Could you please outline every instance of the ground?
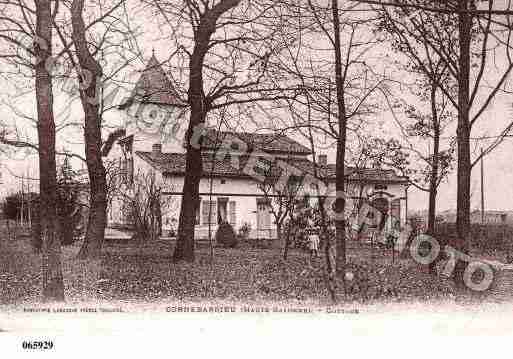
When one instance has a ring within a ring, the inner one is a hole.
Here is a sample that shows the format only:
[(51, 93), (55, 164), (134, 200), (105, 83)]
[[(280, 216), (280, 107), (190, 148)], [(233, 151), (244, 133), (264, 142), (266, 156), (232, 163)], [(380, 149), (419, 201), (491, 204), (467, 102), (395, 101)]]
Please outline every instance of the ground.
[[(329, 299), (324, 278), (324, 261), (323, 257), (315, 258), (311, 266), (308, 254), (302, 250), (292, 250), (287, 261), (283, 262), (278, 246), (268, 249), (257, 249), (245, 244), (235, 249), (215, 248), (212, 264), (209, 246), (205, 243), (198, 245), (196, 262), (192, 264), (183, 263), (173, 264), (171, 259), (174, 243), (170, 241), (159, 241), (137, 245), (129, 241), (110, 241), (105, 244), (102, 257), (97, 261), (84, 261), (76, 259), (80, 244), (63, 248), (63, 269), (67, 302), (150, 301), (164, 300), (189, 302), (218, 300), (236, 302), (261, 302), (328, 303)], [(392, 258), (390, 250), (354, 242), (348, 242), (348, 271), (352, 273), (354, 278), (348, 285), (347, 296), (343, 295), (343, 283), (339, 283), (338, 297), (346, 301), (365, 303), (389, 301), (400, 302), (406, 301), (454, 300), (455, 294), (451, 281), (445, 278), (432, 276), (422, 267), (407, 258)], [(0, 243), (0, 304), (11, 305), (38, 302), (40, 290), (40, 257), (33, 253), (28, 236), (20, 236), (15, 240), (2, 236)]]

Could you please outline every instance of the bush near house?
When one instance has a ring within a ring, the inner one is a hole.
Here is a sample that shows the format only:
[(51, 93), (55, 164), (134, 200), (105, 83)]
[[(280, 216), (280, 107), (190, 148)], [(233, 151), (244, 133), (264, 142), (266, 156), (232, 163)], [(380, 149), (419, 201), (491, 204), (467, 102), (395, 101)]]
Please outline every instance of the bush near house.
[(2, 204), (2, 208), (3, 212), (5, 218), (11, 220), (19, 220), (21, 216), (22, 209), (23, 207), (23, 217), (28, 218), (30, 208), (31, 215), (36, 212), (35, 207), (39, 199), (39, 195), (36, 193), (25, 193), (23, 197), (21, 193), (16, 193), (10, 195), (5, 198)]
[(220, 224), (215, 236), (216, 242), (226, 248), (234, 248), (236, 247), (238, 243), (236, 235), (234, 230), (231, 224), (227, 223), (224, 223)]

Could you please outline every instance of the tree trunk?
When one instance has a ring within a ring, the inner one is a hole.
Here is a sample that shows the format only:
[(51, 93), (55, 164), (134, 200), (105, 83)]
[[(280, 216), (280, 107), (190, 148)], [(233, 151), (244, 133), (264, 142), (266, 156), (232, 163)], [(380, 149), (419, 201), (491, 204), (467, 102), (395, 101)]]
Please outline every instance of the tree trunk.
[(106, 172), (103, 164), (101, 148), (102, 144), (100, 106), (99, 98), (100, 94), (99, 88), (102, 75), (102, 68), (90, 52), (87, 46), (85, 25), (82, 14), (85, 0), (74, 0), (71, 7), (73, 32), (73, 39), (81, 70), (80, 77), (80, 95), (85, 117), (84, 135), (85, 141), (85, 152), (90, 184), (90, 205), (89, 218), (84, 243), (77, 257), (82, 258), (99, 258), (107, 223), (107, 193)]
[[(436, 214), (436, 201), (438, 185), (439, 159), (440, 135), (440, 125), (438, 119), (438, 114), (436, 106), (436, 91), (437, 87), (436, 83), (432, 83), (431, 94), (432, 121), (434, 129), (434, 142), (432, 160), (433, 160), (431, 172), (430, 176), (429, 195), (428, 224), (428, 235), (435, 236)], [(429, 269), (432, 274), (436, 274), (437, 257), (429, 266)]]
[[(464, 253), (467, 253), (470, 230), (470, 179), (471, 175), (470, 142), (469, 98), (470, 56), (471, 26), (472, 22), (471, 16), (468, 12), (468, 0), (459, 0), (459, 36), (460, 52), (459, 56), (458, 103), (459, 108), (458, 113), (457, 141), (458, 145), (457, 192), (457, 238), (452, 247)], [(464, 261), (458, 261), (455, 271), (454, 276), (456, 284), (459, 288), (464, 288), (463, 275), (466, 266)]]
[(321, 219), (321, 231), (320, 236), (324, 236), (324, 246), (326, 262), (327, 288), (330, 295), (332, 301), (336, 303), (337, 299), (336, 290), (336, 272), (337, 268), (336, 257), (336, 247), (333, 243), (333, 240), (327, 234), (327, 217), (324, 204), (326, 199), (319, 197), (319, 208)]
[(345, 276), (346, 256), (346, 242), (345, 238), (346, 234), (345, 211), (345, 197), (341, 194), (345, 194), (345, 159), (347, 128), (347, 123), (345, 105), (341, 49), (340, 30), (340, 21), (338, 7), (338, 0), (332, 0), (332, 6), (334, 27), (335, 51), (335, 69), (337, 93), (338, 121), (339, 131), (337, 141), (336, 174), (336, 216), (335, 220), (336, 230), (336, 252), (337, 272), (341, 275), (344, 281)]
[(283, 255), (283, 260), (286, 261), (288, 260), (288, 255), (290, 242), (290, 238), (289, 235), (291, 234), (287, 234), (284, 239), (285, 243), (284, 242)]
[(40, 183), (40, 212), (42, 247), (42, 287), (43, 301), (64, 301), (64, 290), (61, 259), (61, 248), (58, 235), (56, 235), (58, 224), (56, 208), (56, 190), (57, 186), (56, 175), (55, 142), (55, 126), (53, 110), (53, 98), (51, 70), (52, 40), (52, 23), (51, 0), (41, 0), (36, 2), (36, 34), (38, 38), (34, 51), (36, 56), (35, 75), (36, 98), (37, 103)]
[(280, 223), (276, 222), (276, 230), (277, 240), (282, 246), (282, 251), (284, 261), (286, 258), (286, 253), (287, 249), (286, 248), (287, 246), (286, 239), (282, 232), (282, 223)]
[(196, 213), (197, 208), (200, 202), (199, 191), (199, 184), (203, 173), (201, 150), (191, 145), (191, 134), (194, 129), (193, 123), (201, 123), (205, 118), (201, 113), (197, 114), (197, 109), (191, 111), (191, 116), (188, 134), (186, 137), (187, 142), (186, 165), (186, 171), (182, 193), (183, 193), (180, 212), (177, 239), (176, 245), (173, 256), (173, 262), (182, 261), (193, 262), (195, 258), (194, 251), (195, 243), (194, 236)]
[(284, 239), (283, 258), (284, 261), (287, 261), (288, 257), (289, 248), (290, 244), (290, 239), (292, 223), (292, 218), (289, 219), (289, 224), (287, 227), (287, 232), (285, 235)]
[(202, 131), (210, 105), (205, 95), (203, 84), (203, 69), (205, 57), (209, 49), (210, 40), (216, 29), (216, 24), (219, 17), (227, 11), (237, 6), (241, 0), (222, 0), (210, 9), (205, 10), (203, 16), (199, 19), (200, 23), (194, 30), (194, 49), (190, 58), (189, 71), (189, 81), (188, 100), (191, 110), (190, 119), (186, 139), (186, 169), (183, 188), (176, 246), (173, 255), (173, 262), (182, 261), (193, 262), (195, 257), (194, 252), (194, 235), (196, 211), (199, 204), (199, 186), (203, 171), (201, 151), (202, 136), (198, 131)]
[[(84, 242), (77, 257), (82, 259), (91, 258), (98, 258), (101, 253), (101, 248), (103, 243), (107, 221), (106, 215), (107, 207), (106, 191), (105, 186), (101, 183), (101, 179), (96, 178), (97, 181), (93, 181), (93, 177), (99, 176), (100, 178), (101, 174), (90, 176), (90, 189), (91, 193), (90, 202), (90, 210), (88, 218), (88, 222)], [(88, 165), (88, 169), (95, 165)]]
[[(6, 222), (8, 234), (8, 240), (10, 241), (12, 240), (11, 235), (10, 223), (10, 219), (7, 219)], [(39, 250), (36, 251), (37, 254), (40, 250), (40, 248), (39, 246)], [(36, 248), (35, 246), (34, 248)], [(33, 240), (34, 242), (34, 239)]]
[[(437, 188), (437, 184), (438, 168), (433, 167), (430, 175), (429, 196), (428, 220), (428, 234), (433, 235), (435, 234), (436, 218), (436, 206)], [(436, 146), (436, 140), (435, 142), (435, 148)]]

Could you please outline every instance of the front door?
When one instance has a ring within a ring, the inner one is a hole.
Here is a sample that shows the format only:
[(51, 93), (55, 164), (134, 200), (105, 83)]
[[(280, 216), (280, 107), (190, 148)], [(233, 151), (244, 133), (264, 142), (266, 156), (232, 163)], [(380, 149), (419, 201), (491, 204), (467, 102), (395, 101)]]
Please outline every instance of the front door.
[(228, 223), (228, 198), (221, 197), (219, 198), (218, 199), (218, 209), (217, 214), (218, 212), (218, 218), (217, 223), (220, 224), (224, 223)]

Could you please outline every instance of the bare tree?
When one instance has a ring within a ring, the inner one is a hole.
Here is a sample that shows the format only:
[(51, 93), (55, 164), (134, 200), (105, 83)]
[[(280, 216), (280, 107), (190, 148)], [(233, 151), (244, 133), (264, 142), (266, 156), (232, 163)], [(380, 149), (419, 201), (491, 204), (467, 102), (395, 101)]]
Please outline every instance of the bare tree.
[[(70, 2), (58, 1), (52, 21), (56, 39), (58, 39), (59, 50), (47, 63), (52, 66), (56, 86), (65, 95), (70, 97), (68, 109), (72, 107), (73, 101), (79, 98), (85, 113), (85, 122), (74, 120), (74, 114), (63, 111), (57, 115), (61, 123), (56, 126), (56, 132), (63, 131), (71, 127), (84, 129), (85, 156), (67, 151), (56, 151), (57, 155), (71, 156), (87, 164), (90, 176), (90, 194), (89, 219), (84, 243), (79, 253), (80, 258), (95, 257), (99, 255), (106, 223), (105, 171), (101, 158), (107, 156), (115, 140), (124, 134), (117, 130), (109, 134), (106, 141), (102, 143), (102, 133), (109, 129), (104, 120), (104, 114), (117, 106), (116, 97), (123, 89), (116, 82), (116, 78), (138, 55), (138, 51), (127, 46), (135, 38), (126, 18), (125, 1), (98, 0), (98, 10), (88, 14), (86, 25), (79, 4)], [(18, 134), (18, 127), (14, 131), (10, 131), (9, 136), (1, 136), (0, 141), (15, 147), (26, 147), (38, 151), (38, 145), (28, 136), (23, 137)], [(31, 64), (25, 61), (19, 48), (14, 55), (6, 59), (22, 68), (30, 68)], [(15, 39), (22, 49), (23, 39), (31, 34), (26, 30), (16, 34)], [(13, 112), (22, 118), (30, 120), (30, 116), (13, 106)], [(69, 136), (61, 136), (60, 142), (72, 142)], [(106, 59), (109, 68), (105, 70), (99, 62)], [(75, 8), (74, 16), (69, 16), (72, 12), (72, 4)], [(20, 69), (18, 78), (25, 75)], [(30, 8), (26, 8), (27, 13), (30, 14)], [(8, 26), (6, 32), (11, 30)], [(79, 86), (74, 85), (79, 81)], [(94, 61), (95, 67), (90, 60)]]
[[(53, 110), (53, 97), (51, 69), (48, 65), (52, 55), (52, 24), (53, 14), (50, 0), (35, 1), (35, 12), (36, 22), (34, 55), (36, 59), (35, 70), (35, 79), (37, 106), (40, 179), (40, 219), (43, 244), (42, 248), (43, 266), (43, 299), (48, 300), (64, 301), (64, 290), (61, 259), (61, 247), (57, 233), (56, 190), (57, 186), (56, 175), (55, 142), (55, 126)], [(22, 7), (23, 14), (27, 11)]]
[[(112, 84), (115, 75), (125, 69), (136, 57), (132, 56), (132, 51), (125, 46), (133, 37), (130, 31), (128, 20), (123, 20), (125, 1), (107, 2), (101, 2), (101, 12), (93, 15), (86, 26), (84, 15), (84, 1), (71, 1), (70, 9), (71, 21), (71, 40), (66, 37), (66, 31), (69, 27), (65, 17), (55, 22), (56, 29), (72, 69), (76, 70), (79, 84), (78, 89), (80, 100), (84, 113), (84, 128), (85, 161), (88, 169), (90, 193), (89, 217), (84, 242), (78, 256), (80, 258), (97, 258), (100, 254), (107, 223), (107, 212), (108, 192), (106, 172), (103, 160), (108, 154), (115, 140), (125, 134), (118, 130), (110, 133), (106, 141), (102, 142), (102, 134), (106, 126), (103, 116), (108, 111), (116, 104), (112, 103), (119, 88), (110, 89), (105, 84)], [(114, 62), (114, 57), (107, 55), (107, 60), (117, 63), (108, 74), (104, 74), (104, 69), (100, 62), (107, 52), (116, 49), (118, 59)], [(89, 33), (93, 33), (94, 25), (102, 25), (106, 29), (99, 33), (99, 39), (92, 44), (88, 38)]]
[[(54, 79), (53, 68), (53, 19), (58, 11), (60, 2), (56, 2), (52, 10), (52, 1), (46, 1), (28, 2), (20, 1), (5, 1), (2, 5), (0, 27), (0, 40), (5, 50), (2, 58), (12, 70), (12, 75), (19, 76), (23, 83), (32, 82), (35, 78), (35, 97), (37, 108), (37, 118), (31, 118), (37, 126), (38, 145), (16, 138), (12, 138), (9, 133), (4, 132), (1, 138), (2, 143), (11, 145), (17, 148), (30, 148), (36, 150), (39, 155), (39, 181), (41, 200), (40, 211), (42, 250), (42, 288), (43, 300), (64, 301), (64, 290), (61, 259), (61, 248), (58, 233), (59, 228), (56, 207), (56, 190), (57, 186), (56, 171), (56, 129), (54, 111), (53, 83)], [(25, 40), (29, 39), (31, 44)]]
[[(284, 62), (289, 75), (300, 79), (303, 86), (303, 95), (293, 106), (295, 112), (304, 114), (297, 117), (300, 121), (291, 125), (292, 128), (305, 128), (305, 132), (314, 131), (315, 141), (324, 136), (337, 149), (335, 190), (338, 194), (334, 205), (337, 214), (335, 219), (337, 271), (344, 278), (346, 259), (345, 239), (346, 233), (346, 184), (347, 176), (345, 168), (347, 159), (346, 152), (351, 131), (354, 135), (359, 132), (366, 117), (374, 112), (376, 99), (384, 80), (375, 74), (366, 58), (378, 41), (369, 29), (373, 19), (369, 16), (357, 17), (352, 10), (354, 4), (345, 3), (341, 7), (338, 1), (324, 2), (309, 0), (290, 5), (292, 15), (288, 26), (300, 34), (300, 40), (289, 48), (289, 56)], [(307, 118), (315, 118), (311, 121), (303, 121)], [(322, 51), (322, 58), (318, 53)]]
[(273, 1), (265, 1), (221, 0), (209, 2), (193, 0), (185, 1), (147, 1), (162, 15), (172, 32), (171, 38), (177, 49), (176, 54), (185, 54), (188, 62), (187, 75), (188, 80), (187, 101), (190, 111), (190, 118), (185, 138), (186, 150), (186, 170), (178, 229), (177, 245), (173, 255), (173, 261), (194, 261), (194, 235), (195, 213), (199, 203), (199, 185), (202, 174), (202, 164), (201, 149), (204, 128), (207, 123), (207, 116), (211, 111), (225, 107), (236, 107), (260, 101), (272, 101), (291, 96), (287, 91), (290, 87), (282, 88), (268, 77), (270, 60), (275, 53), (281, 50), (280, 44), (274, 43), (274, 29), (270, 11), (273, 7)]
[[(302, 187), (302, 180), (301, 173), (294, 167), (286, 163), (282, 160), (276, 160), (268, 159), (268, 164), (264, 182), (259, 183), (258, 188), (263, 192), (264, 198), (268, 201), (271, 212), (274, 218), (274, 222), (276, 226), (278, 240), (282, 245), (282, 255), (284, 260), (287, 260), (288, 251), (290, 242), (290, 224), (287, 229), (287, 233), (284, 233), (284, 222), (287, 218), (292, 221)], [(287, 180), (279, 180), (283, 178)]]
[[(332, 0), (333, 28), (333, 43), (335, 54), (335, 76), (338, 119), (337, 153), (336, 166), (336, 192), (345, 193), (345, 164), (346, 152), (347, 130), (347, 123), (348, 117), (346, 105), (346, 101), (345, 84), (348, 71), (353, 41), (352, 37), (348, 47), (348, 55), (345, 62), (346, 66), (343, 68), (342, 60), (341, 37), (340, 33), (341, 29), (341, 23), (338, 4), (338, 0)], [(346, 240), (345, 235), (346, 227), (345, 216), (343, 215), (338, 217), (336, 221), (337, 251), (337, 271), (341, 271), (343, 278), (345, 277), (346, 253)], [(338, 213), (344, 214), (345, 210), (345, 197), (337, 198), (336, 209)], [(353, 35), (356, 28), (355, 24), (352, 27)]]
[[(79, 254), (79, 258), (94, 258), (99, 256), (107, 222), (107, 193), (106, 172), (103, 164), (101, 150), (102, 143), (100, 105), (97, 92), (100, 87), (98, 83), (102, 78), (102, 68), (89, 50), (86, 38), (86, 30), (83, 16), (84, 0), (73, 0), (71, 7), (71, 11), (73, 31), (73, 40), (81, 70), (80, 77), (80, 97), (85, 116), (84, 132), (86, 161), (88, 169), (90, 182), (90, 198), (89, 219), (84, 243)], [(84, 79), (86, 70), (90, 78)]]
[[(399, 2), (358, 0), (354, 3), (377, 5), (376, 9), (383, 10), (392, 7), (400, 9), (404, 15), (401, 30), (409, 36), (418, 38), (443, 60), (451, 76), (457, 84), (457, 95), (453, 96), (443, 83), (439, 83), (440, 88), (458, 111), (456, 136), (457, 142), (457, 213), (456, 225), (458, 237), (452, 245), (458, 250), (467, 253), (470, 239), (470, 188), (472, 168), (482, 156), (481, 154), (472, 162), (471, 139), (472, 129), (484, 116), (492, 101), (506, 84), (513, 67), (513, 60), (511, 50), (513, 30), (511, 24), (513, 10), (511, 1), (507, 1), (502, 8), (496, 10), (497, 3), (493, 0), (484, 3), (474, 0), (420, 1), (414, 0)], [(513, 122), (503, 127), (489, 144), (483, 154), (488, 154), (501, 143), (505, 136), (510, 133)], [(465, 265), (461, 260), (456, 267), (455, 276), (457, 284), (462, 288)], [(503, 60), (502, 65), (490, 59), (497, 56), (499, 51)], [(483, 87), (485, 77), (489, 84)]]
[[(436, 207), (436, 200), (438, 188), (441, 182), (448, 174), (452, 160), (452, 141), (450, 141), (448, 149), (444, 151), (440, 150), (442, 132), (451, 122), (453, 116), (450, 101), (444, 91), (454, 96), (454, 84), (445, 60), (435, 52), (419, 37), (411, 37), (407, 31), (402, 30), (404, 22), (403, 11), (386, 10), (381, 13), (382, 17), (378, 27), (391, 41), (394, 48), (397, 52), (406, 56), (408, 64), (404, 66), (405, 70), (421, 77), (414, 82), (412, 90), (421, 103), (429, 103), (430, 114), (426, 115), (414, 106), (404, 103), (407, 117), (414, 122), (403, 125), (400, 121), (396, 121), (403, 134), (410, 152), (426, 166), (421, 172), (421, 178), (414, 176), (412, 183), (418, 189), (429, 193), (428, 218), (428, 232), (433, 236), (435, 229)], [(426, 156), (409, 138), (415, 138), (417, 144), (429, 139), (432, 147), (432, 152)], [(446, 26), (451, 27), (451, 23), (444, 23), (442, 18), (438, 27)], [(455, 38), (448, 35), (448, 41), (455, 42)], [(412, 177), (416, 173), (407, 173)], [(440, 88), (443, 83), (445, 88)]]

